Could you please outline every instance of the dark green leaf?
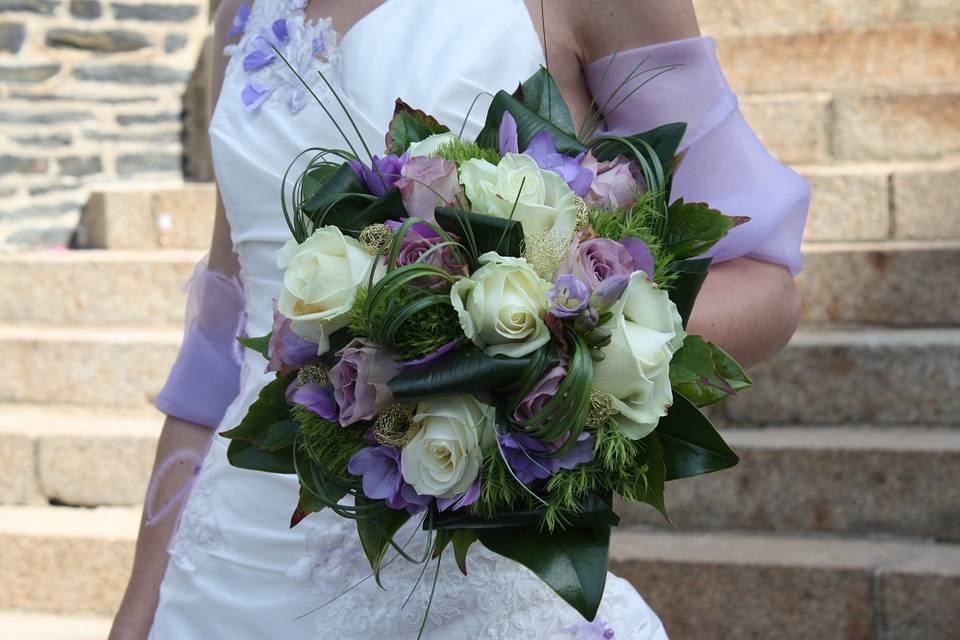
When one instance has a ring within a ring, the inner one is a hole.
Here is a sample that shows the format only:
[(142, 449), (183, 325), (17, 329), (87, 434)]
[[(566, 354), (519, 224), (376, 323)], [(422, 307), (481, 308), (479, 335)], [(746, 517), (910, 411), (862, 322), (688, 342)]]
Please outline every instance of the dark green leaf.
[(665, 505), (664, 492), (666, 477), (666, 469), (663, 448), (656, 434), (652, 433), (643, 440), (645, 446), (644, 453), (646, 457), (645, 462), (649, 468), (646, 475), (647, 485), (647, 493), (638, 499), (653, 506), (669, 521)]
[(343, 163), (334, 170), (321, 177), (314, 186), (313, 195), (308, 198), (302, 208), (304, 213), (318, 226), (335, 224), (329, 220), (340, 219), (349, 220), (352, 215), (366, 207), (370, 203), (369, 193), (348, 163)]
[(452, 531), (452, 539), (455, 557), (458, 567), (463, 575), (467, 575), (466, 559), (469, 548), (477, 539), (477, 535), (475, 531), (462, 529)]
[(711, 404), (750, 386), (750, 381), (737, 362), (716, 345), (705, 341), (700, 336), (690, 335), (685, 338), (683, 346), (673, 357), (670, 364), (670, 383), (696, 406), (701, 407)]
[(265, 432), (258, 433), (251, 439), (251, 443), (266, 451), (276, 451), (293, 446), (295, 438), (299, 429), (299, 424), (293, 420), (286, 420), (272, 424)]
[[(437, 513), (433, 516), (432, 527), (439, 530), (454, 529), (473, 529), (538, 527), (543, 523), (545, 507), (538, 507), (529, 509), (514, 509), (495, 514), (491, 519), (473, 515), (466, 510)], [(589, 493), (581, 504), (578, 513), (564, 513), (565, 528), (592, 528), (600, 526), (612, 527), (619, 525), (619, 517), (611, 508), (611, 499), (602, 497), (594, 493)], [(425, 520), (424, 528), (431, 526)]]
[(295, 511), (291, 518), (290, 528), (293, 528), (309, 515), (323, 510), (327, 506), (311, 492), (301, 485), (299, 493), (299, 500)]
[[(662, 166), (665, 170), (673, 165), (673, 160), (687, 127), (686, 123), (678, 122), (663, 125), (642, 133), (623, 137), (635, 147), (641, 147), (640, 141), (646, 142), (653, 148)], [(605, 144), (594, 153), (598, 160), (605, 161), (613, 160), (617, 155), (633, 156), (628, 146), (623, 144)]]
[(513, 358), (487, 356), (479, 349), (471, 345), (451, 352), (431, 363), (408, 368), (391, 380), (388, 385), (397, 402), (410, 402), (426, 398), (457, 395), (474, 390), (494, 390), (506, 387), (522, 375), (529, 363), (530, 357)]
[(595, 619), (604, 590), (608, 561), (610, 527), (600, 527), (593, 529), (573, 529), (548, 533), (532, 528), (478, 529), (477, 534), (480, 542), (493, 552), (522, 564), (533, 572), (587, 620)]
[[(406, 510), (396, 510), (385, 508), (377, 516), (357, 519), (357, 530), (365, 554), (370, 564), (378, 585), (382, 586), (380, 582), (380, 573), (383, 559), (393, 537), (396, 533), (411, 516)], [(374, 501), (359, 494), (355, 499), (357, 506), (368, 506), (383, 503), (380, 501)]]
[(267, 451), (259, 448), (250, 442), (241, 440), (234, 440), (229, 444), (227, 454), (228, 460), (234, 467), (271, 473), (286, 474), (294, 474), (295, 470), (293, 462), (294, 456), (294, 447), (289, 447), (275, 451)]
[(700, 258), (678, 261), (672, 267), (677, 276), (671, 283), (668, 290), (669, 297), (675, 304), (683, 322), (683, 326), (686, 327), (700, 289), (707, 276), (713, 258)]
[(364, 228), (375, 223), (381, 223), (389, 219), (401, 218), (407, 215), (398, 189), (392, 188), (376, 200), (363, 202), (366, 206), (359, 208), (344, 206), (336, 206), (322, 221), (322, 225), (335, 225), (346, 235), (357, 237)]
[(669, 206), (665, 240), (667, 249), (678, 259), (694, 257), (707, 251), (728, 233), (730, 229), (749, 220), (750, 218), (727, 216), (703, 203), (686, 203), (681, 197)]
[(400, 155), (413, 143), (418, 142), (434, 134), (448, 132), (449, 128), (441, 124), (433, 117), (418, 109), (414, 109), (398, 98), (395, 104), (395, 110), (388, 129), (385, 140), (387, 154)]
[(278, 377), (262, 388), (257, 399), (251, 406), (240, 424), (236, 427), (220, 434), (228, 439), (253, 442), (255, 438), (262, 438), (267, 431), (276, 423), (290, 419), (290, 408), (286, 398), (286, 389), (295, 377), (294, 372)]
[(739, 461), (738, 456), (726, 443), (707, 418), (687, 399), (678, 393), (674, 393), (674, 401), (667, 416), (661, 418), (655, 432), (664, 450), (664, 457), (667, 481), (700, 475), (732, 467)]
[(575, 137), (550, 122), (504, 91), (499, 91), (495, 96), (488, 111), (485, 125), (477, 139), (477, 143), (488, 148), (497, 149), (499, 145), (499, 128), (504, 112), (510, 112), (516, 121), (518, 134), (518, 144), (520, 149), (525, 149), (536, 134), (545, 130), (550, 133), (558, 151), (563, 154), (574, 156), (586, 150), (585, 146)]
[(241, 336), (236, 339), (245, 347), (253, 350), (261, 354), (265, 359), (269, 359), (269, 343), (272, 335), (269, 332), (267, 335), (260, 337), (247, 337)]
[(541, 67), (538, 71), (524, 82), (512, 96), (518, 100), (535, 113), (570, 135), (575, 135), (575, 128), (570, 111), (552, 76), (546, 68)]
[(463, 245), (476, 253), (475, 258), (489, 251), (495, 251), (502, 256), (522, 257), (523, 230), (521, 224), (516, 221), (445, 207), (437, 207), (435, 213), (438, 225), (446, 231), (459, 237)]
[(353, 340), (353, 336), (349, 328), (344, 328), (332, 333), (329, 337), (329, 349), (320, 357), (320, 361), (330, 369), (337, 364), (340, 358), (337, 354), (350, 342)]

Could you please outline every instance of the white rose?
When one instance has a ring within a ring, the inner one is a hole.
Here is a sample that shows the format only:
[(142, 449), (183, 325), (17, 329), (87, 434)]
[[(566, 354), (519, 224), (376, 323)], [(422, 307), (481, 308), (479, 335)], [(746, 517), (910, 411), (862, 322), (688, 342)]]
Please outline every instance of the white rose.
[(455, 133), (447, 132), (445, 133), (433, 134), (418, 142), (413, 143), (409, 146), (407, 151), (408, 157), (423, 156), (428, 156), (433, 154), (443, 145), (457, 139)]
[(321, 353), (328, 348), (327, 338), (333, 332), (347, 325), (349, 312), (355, 301), (358, 286), (368, 278), (374, 262), (373, 257), (365, 251), (357, 240), (343, 234), (337, 227), (327, 226), (318, 229), (300, 245), (290, 239), (277, 254), (278, 265), (283, 271), (283, 287), (277, 303), (279, 312), (292, 320), (291, 329), (303, 338), (319, 343)]
[(615, 418), (623, 432), (632, 439), (640, 439), (652, 432), (661, 417), (665, 415), (673, 399), (669, 375), (669, 365), (673, 355), (681, 346), (685, 337), (680, 316), (666, 292), (655, 287), (643, 272), (638, 271), (632, 274), (628, 287), (613, 309), (613, 317), (606, 326), (613, 332), (611, 343), (603, 349), (605, 358), (594, 366), (593, 389), (612, 396), (614, 409), (618, 412)]
[(495, 409), (479, 402), (471, 396), (465, 395), (420, 402), (413, 420), (414, 437), (404, 447), (401, 454), (401, 472), (404, 480), (412, 486), (418, 494), (447, 498), (453, 497), (466, 491), (477, 478), (483, 459), (482, 446), (492, 439)]
[(506, 154), (496, 166), (484, 160), (478, 159), (466, 160), (460, 167), (460, 181), (464, 186), (466, 194), (476, 212), (508, 219), (513, 211), (513, 219), (520, 222), (526, 236), (534, 236), (548, 232), (555, 234), (568, 244), (576, 227), (577, 211), (573, 192), (561, 176), (551, 171), (541, 170), (532, 157), (522, 154)]
[(550, 335), (544, 319), (548, 305), (547, 294), (552, 286), (539, 276), (523, 258), (502, 257), (492, 251), (479, 257), (480, 266), (470, 277), (458, 280), (451, 289), (451, 301), (466, 336), (489, 355), (502, 355), (518, 357), (531, 353), (549, 341)]

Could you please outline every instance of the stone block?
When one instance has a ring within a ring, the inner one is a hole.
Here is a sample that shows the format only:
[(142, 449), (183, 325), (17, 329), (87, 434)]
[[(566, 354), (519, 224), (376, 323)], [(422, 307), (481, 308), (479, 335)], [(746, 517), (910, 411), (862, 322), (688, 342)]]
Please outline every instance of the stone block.
[(925, 326), (935, 327), (960, 326), (960, 306), (953, 297), (943, 293), (955, 288), (960, 280), (960, 243), (930, 243), (903, 242), (899, 243), (869, 243), (826, 245), (808, 245), (804, 251), (805, 269), (797, 278), (804, 296), (802, 322), (809, 325), (844, 324), (848, 325)]
[(159, 85), (184, 83), (190, 78), (190, 72), (185, 70), (150, 64), (104, 64), (94, 65), (80, 65), (73, 69), (73, 76), (79, 80), (97, 82), (106, 82), (131, 85)]
[(960, 172), (960, 166), (956, 163), (941, 163), (920, 165), (896, 170), (893, 175), (894, 208), (895, 214), (895, 237), (906, 239), (960, 239)]
[(47, 172), (48, 164), (47, 160), (40, 158), (33, 158), (10, 155), (0, 155), (0, 175), (13, 174), (42, 174)]
[(770, 361), (751, 369), (754, 386), (722, 406), (732, 424), (748, 425), (799, 424), (952, 425), (960, 411), (960, 395), (951, 391), (960, 388), (960, 331), (953, 329), (905, 329), (889, 330), (872, 329), (843, 331), (799, 331), (786, 348)]
[(833, 156), (842, 161), (905, 159), (929, 159), (960, 152), (960, 93), (948, 92), (893, 94), (882, 92), (863, 95), (839, 95), (834, 99), (833, 144)]
[(131, 154), (122, 154), (117, 157), (116, 165), (117, 174), (121, 177), (127, 177), (139, 174), (169, 173), (180, 175), (182, 171), (183, 159), (180, 154), (155, 152), (157, 153)]
[(103, 169), (100, 156), (69, 156), (57, 159), (60, 174), (71, 176), (86, 176), (101, 173)]
[(741, 100), (741, 109), (747, 121), (770, 152), (781, 161), (787, 163), (810, 163), (824, 161), (829, 155), (830, 97), (825, 94), (776, 94), (772, 95), (744, 96)]
[(73, 17), (84, 20), (90, 20), (98, 18), (102, 15), (102, 8), (99, 0), (71, 0), (70, 7), (70, 12)]
[(806, 167), (798, 170), (809, 180), (812, 191), (812, 200), (804, 235), (806, 241), (836, 241), (881, 240), (889, 238), (891, 234), (891, 214), (889, 205), (888, 188), (890, 170), (885, 167)]
[(43, 147), (62, 147), (72, 144), (72, 137), (67, 134), (46, 134), (43, 135), (14, 136), (12, 139), (19, 144)]
[(192, 19), (200, 12), (197, 4), (175, 4), (141, 3), (134, 4), (120, 3), (113, 3), (113, 12), (116, 20), (138, 20), (149, 21), (182, 22)]
[(135, 51), (151, 45), (150, 40), (141, 34), (125, 30), (114, 29), (103, 31), (94, 31), (66, 28), (50, 29), (46, 35), (45, 40), (47, 47), (60, 48), (68, 48), (99, 52), (110, 53)]
[(13, 83), (38, 83), (50, 79), (60, 71), (61, 67), (59, 63), (43, 64), (7, 65), (0, 65), (0, 82)]
[(48, 125), (70, 123), (94, 120), (94, 115), (88, 111), (83, 112), (77, 111), (48, 112), (38, 111), (0, 111), (0, 123), (30, 125)]
[(26, 32), (24, 25), (20, 23), (0, 23), (0, 52), (18, 53), (24, 41)]
[(163, 112), (161, 113), (131, 114), (117, 114), (116, 119), (117, 123), (122, 126), (145, 124), (178, 123), (182, 120), (180, 112)]
[(799, 30), (816, 28), (819, 22), (819, 0), (801, 0), (797, 1), (783, 0), (760, 1), (754, 0), (728, 0), (724, 2), (713, 0), (695, 0), (694, 4), (698, 20), (704, 33), (711, 34)]
[(212, 185), (200, 185), (179, 191), (157, 191), (152, 196), (152, 209), (158, 233), (157, 242), (159, 246), (207, 249), (212, 236), (216, 207), (216, 192)]
[(0, 433), (0, 505), (22, 504), (32, 501), (37, 494), (35, 470), (34, 465), (35, 453), (33, 440), (24, 433)]
[(882, 617), (884, 630), (880, 640), (928, 640), (953, 637), (960, 628), (960, 609), (956, 605), (960, 600), (960, 551), (954, 547), (931, 546), (892, 566), (881, 568), (879, 572), (878, 588), (882, 602)]
[(187, 36), (183, 34), (169, 34), (164, 37), (163, 44), (164, 52), (168, 54), (179, 51), (186, 47), (189, 41)]
[(48, 15), (52, 14), (54, 10), (60, 3), (56, 0), (0, 0), (0, 13), (13, 12), (27, 12)]

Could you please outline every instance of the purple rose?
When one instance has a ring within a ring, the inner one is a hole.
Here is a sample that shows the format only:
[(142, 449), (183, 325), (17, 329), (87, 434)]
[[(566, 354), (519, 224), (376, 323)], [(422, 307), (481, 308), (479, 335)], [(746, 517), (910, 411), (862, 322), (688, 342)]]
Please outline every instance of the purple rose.
[(435, 221), (434, 213), (435, 207), (455, 204), (460, 188), (456, 163), (448, 159), (424, 156), (414, 156), (405, 162), (400, 170), (401, 177), (396, 184), (400, 191), (404, 206), (410, 216), (418, 217), (431, 222)]
[(562, 177), (574, 193), (582, 197), (588, 192), (595, 175), (590, 168), (582, 165), (579, 157), (575, 158), (557, 152), (553, 139), (548, 131), (541, 131), (532, 138), (524, 153), (532, 157), (540, 168), (556, 173)]
[(382, 445), (360, 449), (348, 462), (348, 470), (351, 474), (362, 477), (362, 486), (364, 494), (367, 498), (384, 500), (389, 507), (396, 510), (405, 509), (412, 513), (420, 512), (432, 501), (431, 497), (418, 495), (413, 487), (404, 481), (400, 469), (400, 450), (395, 447)]
[(369, 167), (357, 160), (351, 160), (348, 164), (371, 194), (381, 198), (386, 192), (393, 188), (401, 177), (401, 169), (406, 159), (405, 155), (400, 157), (393, 155), (388, 155), (383, 157), (373, 156), (373, 168)]
[(589, 188), (583, 196), (586, 202), (592, 207), (612, 210), (632, 204), (636, 199), (637, 193), (646, 187), (642, 177), (635, 175), (633, 166), (625, 156), (619, 155), (613, 161), (599, 162), (589, 151), (582, 160), (582, 166), (591, 173), (592, 177)]
[(549, 312), (554, 316), (562, 318), (575, 316), (587, 306), (590, 295), (590, 291), (584, 283), (571, 274), (564, 274), (557, 277), (556, 281), (548, 296), (550, 304)]
[(527, 421), (540, 412), (547, 402), (556, 395), (559, 386), (565, 377), (567, 372), (563, 365), (557, 365), (546, 373), (533, 387), (518, 405), (513, 414), (513, 419), (521, 423)]
[(583, 432), (578, 436), (577, 441), (564, 456), (557, 458), (550, 455), (562, 446), (566, 440), (550, 443), (542, 442), (524, 432), (517, 431), (511, 433), (498, 435), (501, 450), (505, 460), (521, 483), (527, 485), (537, 480), (545, 480), (562, 469), (574, 469), (577, 465), (589, 462), (593, 459), (594, 440), (591, 434)]
[(276, 299), (274, 301), (273, 324), (268, 348), (269, 360), (266, 368), (266, 372), (279, 372), (284, 375), (297, 368), (301, 367), (318, 356), (318, 345), (302, 338), (291, 330), (291, 320), (278, 312)]
[(298, 387), (295, 382), (287, 388), (286, 397), (289, 403), (303, 406), (326, 420), (333, 423), (338, 422), (338, 411), (333, 395), (330, 390), (316, 383), (310, 382)]
[(346, 426), (362, 420), (370, 420), (380, 411), (394, 401), (387, 383), (397, 374), (396, 363), (381, 350), (354, 339), (340, 353), (340, 360), (328, 373), (334, 388), (334, 396), (340, 409), (339, 420), (341, 425)]
[(561, 272), (572, 274), (585, 283), (591, 292), (603, 281), (612, 277), (629, 277), (635, 269), (634, 258), (622, 244), (614, 240), (606, 238), (594, 238), (584, 241), (576, 241), (571, 245)]

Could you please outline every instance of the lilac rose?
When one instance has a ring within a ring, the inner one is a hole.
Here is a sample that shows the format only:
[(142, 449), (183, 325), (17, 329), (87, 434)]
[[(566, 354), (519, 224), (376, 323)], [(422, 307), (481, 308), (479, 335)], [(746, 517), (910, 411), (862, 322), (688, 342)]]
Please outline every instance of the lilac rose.
[(527, 421), (540, 412), (546, 403), (556, 395), (559, 385), (566, 376), (566, 368), (562, 365), (558, 365), (549, 370), (533, 387), (521, 401), (513, 412), (513, 419), (521, 423)]
[(381, 350), (355, 339), (340, 352), (340, 360), (328, 373), (334, 388), (334, 396), (339, 407), (339, 421), (341, 425), (346, 426), (362, 420), (371, 420), (380, 411), (394, 401), (388, 383), (397, 373), (396, 363)]
[(306, 364), (318, 356), (318, 344), (303, 339), (291, 330), (291, 320), (278, 312), (276, 299), (274, 300), (273, 323), (268, 347), (269, 359), (266, 369), (267, 372), (278, 372), (285, 374)]
[(619, 155), (611, 161), (599, 162), (589, 151), (582, 161), (582, 166), (591, 172), (593, 178), (586, 193), (583, 197), (588, 205), (597, 208), (614, 210), (631, 204), (636, 200), (637, 192), (645, 188), (642, 179), (635, 175), (632, 165), (625, 156)]
[(390, 508), (398, 510), (405, 509), (411, 513), (422, 511), (431, 501), (431, 497), (417, 494), (413, 487), (404, 481), (400, 469), (400, 450), (395, 447), (383, 445), (361, 449), (349, 460), (347, 468), (351, 474), (362, 477), (363, 492), (366, 497), (377, 500), (382, 498)]
[(603, 281), (613, 277), (629, 277), (636, 268), (634, 257), (623, 244), (608, 238), (594, 238), (584, 241), (574, 241), (569, 250), (560, 272), (572, 274), (587, 285), (591, 292)]
[(404, 206), (410, 216), (418, 217), (431, 222), (435, 221), (434, 210), (437, 206), (448, 206), (456, 203), (460, 187), (456, 163), (446, 158), (422, 156), (414, 156), (405, 162), (400, 170), (401, 178), (395, 183), (400, 191)]

